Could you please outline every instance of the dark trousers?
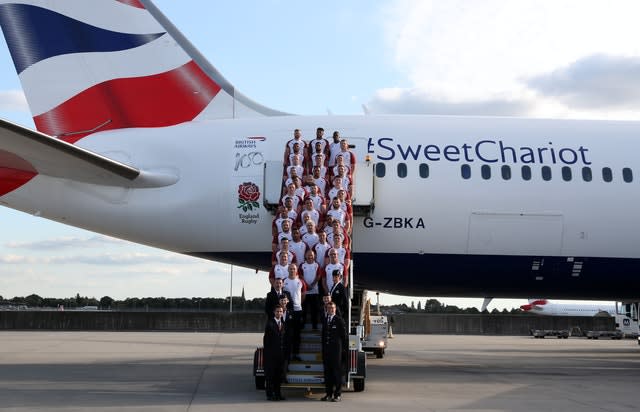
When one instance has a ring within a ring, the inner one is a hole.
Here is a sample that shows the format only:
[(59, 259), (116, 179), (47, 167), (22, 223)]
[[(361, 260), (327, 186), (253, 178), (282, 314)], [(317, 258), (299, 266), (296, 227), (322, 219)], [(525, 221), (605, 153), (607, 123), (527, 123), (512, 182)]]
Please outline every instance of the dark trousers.
[(342, 370), (340, 354), (328, 353), (323, 355), (324, 376), (325, 384), (325, 392), (327, 396), (334, 397), (341, 396), (342, 378)]
[(319, 317), (319, 308), (320, 310), (319, 297), (321, 295), (315, 294), (307, 294), (304, 301), (302, 305), (303, 310), (302, 319), (302, 325), (304, 326), (309, 318), (313, 328), (315, 329), (318, 327)]
[(284, 359), (269, 359), (265, 364), (265, 385), (266, 393), (267, 397), (281, 396), (281, 383), (283, 379), (284, 375), (284, 369), (285, 363)]
[(292, 311), (292, 322), (293, 330), (291, 338), (292, 354), (293, 356), (297, 356), (299, 354), (301, 337), (302, 321), (302, 311)]

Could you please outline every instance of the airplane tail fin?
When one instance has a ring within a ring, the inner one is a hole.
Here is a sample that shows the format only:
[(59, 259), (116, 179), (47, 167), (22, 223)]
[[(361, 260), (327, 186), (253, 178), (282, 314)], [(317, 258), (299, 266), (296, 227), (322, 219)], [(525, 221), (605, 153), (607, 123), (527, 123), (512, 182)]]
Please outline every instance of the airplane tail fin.
[(533, 309), (537, 309), (547, 304), (549, 300), (545, 299), (535, 298), (537, 299), (528, 299), (529, 304), (521, 305), (520, 307), (523, 311), (527, 312), (533, 310)]
[(0, 23), (29, 104), (37, 130), (72, 143), (93, 132), (130, 127), (163, 127), (197, 119), (208, 119), (286, 115), (253, 102), (238, 92), (188, 41), (149, 0), (68, 0), (62, 1), (32, 0), (28, 3), (0, 0)]

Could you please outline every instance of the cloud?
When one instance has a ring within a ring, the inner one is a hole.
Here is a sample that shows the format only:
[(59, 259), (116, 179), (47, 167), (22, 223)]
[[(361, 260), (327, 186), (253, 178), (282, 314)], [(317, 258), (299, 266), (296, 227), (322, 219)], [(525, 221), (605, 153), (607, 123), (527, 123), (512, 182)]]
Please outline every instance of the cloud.
[(420, 89), (409, 89), (393, 88), (378, 90), (373, 99), (366, 105), (370, 112), (376, 114), (420, 114), (443, 115), (482, 115), (505, 116), (523, 116), (528, 114), (531, 108), (531, 104), (523, 100), (513, 100), (501, 99), (454, 102), (433, 99), (427, 93)]
[(35, 250), (55, 250), (69, 248), (87, 248), (102, 247), (106, 245), (124, 245), (128, 243), (125, 241), (105, 236), (96, 235), (88, 238), (66, 237), (44, 240), (25, 242), (10, 242), (4, 245), (8, 248)]
[(11, 264), (28, 264), (33, 263), (34, 259), (29, 257), (16, 255), (6, 255), (4, 256), (0, 256), (0, 263)]
[[(389, 113), (428, 113), (525, 115), (537, 117), (628, 117), (629, 111), (620, 110), (638, 102), (639, 90), (636, 73), (636, 58), (640, 57), (640, 47), (637, 42), (640, 32), (636, 17), (640, 12), (640, 2), (627, 0), (611, 3), (589, 0), (570, 0), (558, 2), (486, 0), (482, 1), (452, 0), (445, 2), (433, 0), (397, 0), (384, 5), (381, 22), (390, 63), (403, 80), (393, 99), (388, 97), (388, 89), (379, 89), (369, 104), (371, 112), (378, 110)], [(628, 57), (624, 58), (604, 58), (603, 55)]]
[(24, 94), (22, 90), (6, 90), (4, 91), (0, 91), (0, 110), (5, 111), (25, 112), (29, 112), (28, 104)]
[(30, 256), (10, 255), (0, 256), (0, 263), (13, 264), (43, 264), (47, 265), (52, 264), (77, 264), (96, 265), (100, 266), (105, 265), (129, 265), (152, 264), (190, 264), (194, 262), (194, 258), (176, 254), (168, 253), (159, 255), (138, 253), (131, 253), (129, 254), (111, 254), (89, 255), (55, 256), (42, 256), (44, 257)]
[(612, 108), (640, 108), (640, 57), (628, 57), (597, 54), (582, 58), (567, 66), (558, 69), (546, 74), (536, 76), (528, 80), (528, 86), (544, 96), (555, 98), (572, 107), (583, 109), (593, 109), (605, 106)]

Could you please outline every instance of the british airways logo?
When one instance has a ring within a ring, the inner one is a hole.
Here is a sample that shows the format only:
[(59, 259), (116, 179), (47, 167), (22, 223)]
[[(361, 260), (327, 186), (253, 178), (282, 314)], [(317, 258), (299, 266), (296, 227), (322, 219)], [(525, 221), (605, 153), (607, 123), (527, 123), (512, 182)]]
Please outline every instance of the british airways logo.
[(583, 146), (575, 147), (557, 147), (551, 142), (537, 147), (519, 146), (511, 146), (500, 140), (485, 139), (472, 144), (466, 143), (459, 145), (452, 144), (448, 145), (425, 144), (409, 145), (397, 143), (394, 138), (385, 137), (376, 139), (369, 137), (367, 145), (367, 153), (375, 156), (378, 160), (387, 161), (395, 159), (410, 160), (462, 162), (472, 162), (477, 161), (486, 163), (561, 164), (571, 165), (576, 164), (588, 165), (592, 163), (589, 159), (589, 149)]

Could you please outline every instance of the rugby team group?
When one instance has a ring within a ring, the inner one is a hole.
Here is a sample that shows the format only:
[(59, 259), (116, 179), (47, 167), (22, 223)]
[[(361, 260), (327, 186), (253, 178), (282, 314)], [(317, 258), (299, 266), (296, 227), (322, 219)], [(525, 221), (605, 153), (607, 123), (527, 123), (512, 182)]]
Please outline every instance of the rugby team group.
[(274, 401), (284, 400), (280, 386), (285, 380), (289, 362), (301, 362), (301, 332), (306, 324), (314, 331), (321, 329), (322, 359), (324, 369), (325, 395), (321, 400), (337, 402), (341, 401), (341, 388), (346, 369), (348, 346), (348, 298), (351, 234), (353, 216), (351, 202), (354, 188), (353, 179), (356, 161), (346, 139), (341, 139), (339, 132), (334, 131), (331, 142), (324, 138), (324, 129), (318, 127), (315, 138), (308, 142), (304, 140), (299, 129), (294, 130), (294, 137), (286, 143), (283, 164), (283, 193), (273, 222), (272, 263), (269, 279), (272, 287), (266, 298), (265, 310), (267, 317), (263, 341), (266, 399)]

